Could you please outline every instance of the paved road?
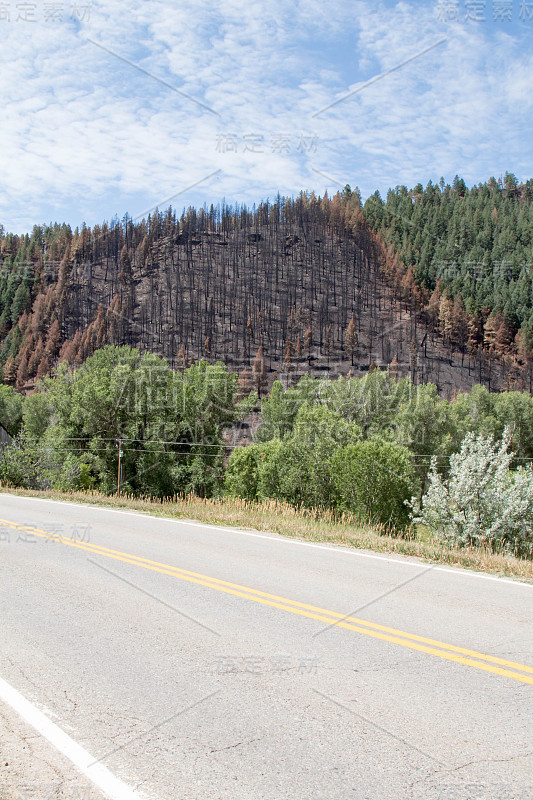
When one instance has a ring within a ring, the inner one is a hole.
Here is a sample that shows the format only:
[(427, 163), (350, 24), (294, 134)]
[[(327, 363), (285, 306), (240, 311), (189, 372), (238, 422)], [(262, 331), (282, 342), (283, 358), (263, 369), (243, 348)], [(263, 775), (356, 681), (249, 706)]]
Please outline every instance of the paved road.
[[(140, 797), (162, 800), (253, 800), (316, 799), (393, 800), (532, 800), (533, 789), (533, 587), (403, 560), (290, 541), (274, 535), (254, 534), (81, 506), (0, 495), (0, 572), (1, 612), (0, 677)], [(39, 791), (35, 778), (24, 799), (55, 797), (49, 776)], [(64, 757), (58, 755), (57, 780), (62, 792), (78, 771), (67, 774)], [(21, 724), (11, 706), (0, 704), (1, 713), (15, 726)]]

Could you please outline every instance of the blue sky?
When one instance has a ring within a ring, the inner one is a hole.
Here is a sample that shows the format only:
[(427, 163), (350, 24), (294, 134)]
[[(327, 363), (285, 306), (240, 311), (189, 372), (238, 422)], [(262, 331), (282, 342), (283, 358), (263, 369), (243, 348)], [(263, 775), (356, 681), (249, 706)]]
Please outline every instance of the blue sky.
[(221, 201), (250, 203), (302, 190), (333, 191), (347, 183), (359, 186), (364, 198), (378, 188), (384, 195), (389, 187), (461, 175), (471, 184), (511, 170), (522, 180), (533, 176), (531, 133), (533, 126), (533, 1), (381, 2), (325, 0), (212, 0), (111, 0), (88, 3), (13, 0), (0, 4), (2, 122), (0, 128), (0, 221), (8, 231), (25, 232), (35, 223), (58, 221), (98, 223), (126, 212), (136, 217), (155, 205), (181, 207)]

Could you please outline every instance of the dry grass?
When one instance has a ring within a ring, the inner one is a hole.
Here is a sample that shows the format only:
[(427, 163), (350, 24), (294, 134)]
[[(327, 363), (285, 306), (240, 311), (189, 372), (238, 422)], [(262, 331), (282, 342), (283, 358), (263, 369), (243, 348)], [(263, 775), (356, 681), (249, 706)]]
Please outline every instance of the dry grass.
[(485, 548), (450, 548), (429, 535), (404, 538), (392, 535), (384, 529), (360, 523), (354, 517), (329, 510), (297, 508), (277, 501), (267, 501), (259, 503), (227, 498), (217, 499), (203, 499), (192, 496), (180, 496), (161, 501), (156, 499), (125, 496), (110, 496), (95, 492), (83, 492), (35, 491), (0, 487), (0, 492), (7, 492), (21, 496), (38, 497), (82, 503), (105, 507), (129, 509), (156, 516), (193, 520), (210, 524), (271, 532), (308, 541), (333, 544), (384, 553), (415, 557), (431, 563), (450, 565), (533, 582), (533, 561), (522, 559), (503, 553), (495, 553)]

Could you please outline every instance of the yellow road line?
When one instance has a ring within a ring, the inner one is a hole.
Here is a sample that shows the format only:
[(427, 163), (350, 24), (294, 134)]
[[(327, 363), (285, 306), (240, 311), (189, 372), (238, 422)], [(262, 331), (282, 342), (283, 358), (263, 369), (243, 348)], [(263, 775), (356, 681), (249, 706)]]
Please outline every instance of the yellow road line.
[(171, 576), (258, 603), (357, 632), (367, 636), (389, 642), (421, 652), (533, 685), (533, 678), (511, 670), (517, 670), (533, 674), (533, 667), (413, 634), (353, 617), (230, 582), (99, 545), (83, 542), (47, 532), (34, 527), (0, 519), (0, 525), (102, 556)]

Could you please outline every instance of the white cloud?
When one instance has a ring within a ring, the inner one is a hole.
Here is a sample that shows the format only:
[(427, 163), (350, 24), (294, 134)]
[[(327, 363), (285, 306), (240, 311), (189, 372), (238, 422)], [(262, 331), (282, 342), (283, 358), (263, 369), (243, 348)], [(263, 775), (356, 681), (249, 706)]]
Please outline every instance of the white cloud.
[[(533, 57), (515, 38), (501, 30), (492, 38), (481, 26), (442, 26), (436, 21), (433, 7), (418, 4), (304, 0), (289, 4), (280, 0), (197, 2), (111, 0), (92, 9), (90, 21), (81, 26), (67, 20), (64, 24), (0, 23), (3, 115), (0, 143), (3, 194), (0, 198), (0, 219), (8, 229), (24, 229), (58, 211), (78, 223), (85, 214), (91, 224), (118, 212), (142, 210), (220, 170), (219, 175), (176, 199), (176, 207), (221, 198), (252, 202), (280, 192), (292, 193), (304, 189), (325, 190), (325, 180), (312, 170), (319, 170), (343, 182), (359, 183), (365, 195), (376, 189), (462, 173), (475, 182), (501, 169), (531, 170), (531, 158), (525, 156), (524, 138), (532, 123), (530, 76)], [(312, 113), (440, 40), (445, 33), (448, 41), (313, 119)], [(87, 41), (87, 36), (216, 111), (219, 117)], [(262, 153), (243, 152), (245, 134), (263, 135)], [(272, 137), (283, 133), (289, 136), (290, 153), (272, 152)], [(235, 134), (240, 152), (221, 152), (220, 137)], [(318, 137), (315, 150), (297, 149), (301, 134)]]

